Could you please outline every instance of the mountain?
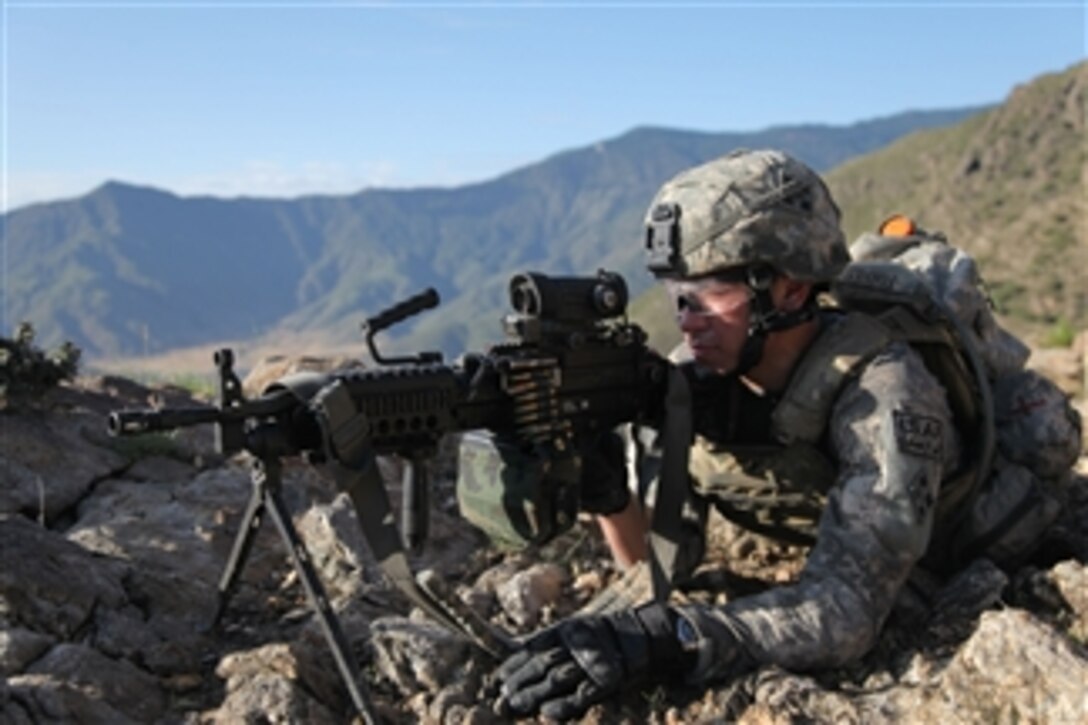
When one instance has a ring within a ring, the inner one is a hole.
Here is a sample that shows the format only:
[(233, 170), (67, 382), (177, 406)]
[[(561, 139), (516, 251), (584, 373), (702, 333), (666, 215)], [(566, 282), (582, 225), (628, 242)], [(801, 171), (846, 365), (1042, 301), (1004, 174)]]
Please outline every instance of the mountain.
[(1084, 117), (1088, 102), (1088, 61), (1058, 73), (1049, 74), (1014, 89), (1002, 105), (950, 128), (912, 135), (875, 154), (846, 163), (829, 175), (829, 182), (845, 213), (845, 226), (852, 239), (864, 230), (873, 228), (893, 209), (913, 215), (926, 229), (939, 229), (977, 258), (996, 304), (1010, 325), (1029, 331), (1064, 321), (1075, 328), (1088, 328), (1088, 226), (1088, 193), (1088, 131)]
[(825, 170), (921, 129), (945, 126), (981, 112), (980, 107), (947, 111), (913, 112), (843, 127), (815, 125), (777, 127), (754, 133), (705, 133), (641, 127), (614, 139), (562, 153), (488, 181), (452, 188), (372, 189), (345, 196), (313, 196), (287, 200), (244, 198), (181, 197), (158, 190), (110, 181), (81, 198), (14, 209), (2, 219), (8, 266), (2, 289), (7, 321), (31, 320), (43, 345), (71, 339), (91, 358), (147, 354), (223, 340), (250, 340), (277, 331), (324, 331), (329, 339), (359, 340), (358, 324), (366, 317), (427, 286), (435, 286), (446, 301), (440, 308), (393, 332), (403, 339), (391, 349), (437, 348), (453, 354), (497, 340), (510, 274), (532, 268), (557, 275), (590, 273), (602, 266), (623, 272), (636, 294), (652, 282), (642, 267), (640, 240), (642, 211), (661, 182), (683, 168), (741, 146), (783, 148)]
[[(911, 133), (882, 149), (842, 163), (825, 176), (842, 213), (848, 241), (876, 226), (895, 211), (910, 215), (925, 229), (945, 231), (950, 241), (975, 256), (1002, 321), (1019, 334), (1036, 340), (1055, 327), (1088, 329), (1088, 234), (1085, 184), (1088, 179), (1088, 145), (1085, 119), (1088, 61), (1057, 73), (1048, 74), (1013, 89), (1002, 104), (948, 127)], [(631, 304), (632, 316), (649, 330), (654, 344), (667, 349), (679, 339), (663, 296), (648, 293)]]

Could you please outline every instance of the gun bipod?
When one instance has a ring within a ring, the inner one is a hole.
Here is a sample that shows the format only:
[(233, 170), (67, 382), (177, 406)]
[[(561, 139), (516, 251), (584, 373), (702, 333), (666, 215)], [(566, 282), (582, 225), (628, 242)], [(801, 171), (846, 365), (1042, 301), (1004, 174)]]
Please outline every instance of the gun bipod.
[(337, 618), (332, 610), (327, 594), (314, 568), (309, 555), (294, 525), (282, 495), (282, 465), (278, 458), (255, 458), (252, 463), (251, 478), (253, 489), (229, 557), (219, 582), (217, 603), (212, 625), (217, 625), (228, 603), (249, 553), (265, 512), (270, 514), (278, 530), (331, 650), (339, 672), (356, 711), (367, 725), (375, 725), (378, 721), (367, 691), (361, 679), (360, 670)]

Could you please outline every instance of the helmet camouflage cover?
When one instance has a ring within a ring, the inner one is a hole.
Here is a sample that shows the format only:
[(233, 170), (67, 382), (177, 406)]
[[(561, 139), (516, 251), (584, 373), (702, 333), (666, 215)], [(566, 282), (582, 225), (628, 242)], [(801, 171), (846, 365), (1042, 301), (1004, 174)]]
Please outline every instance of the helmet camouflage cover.
[(660, 189), (646, 215), (648, 263), (649, 270), (659, 277), (697, 277), (737, 267), (766, 264), (799, 281), (826, 282), (834, 278), (850, 259), (840, 225), (840, 213), (822, 179), (810, 167), (778, 150), (740, 150), (678, 174)]

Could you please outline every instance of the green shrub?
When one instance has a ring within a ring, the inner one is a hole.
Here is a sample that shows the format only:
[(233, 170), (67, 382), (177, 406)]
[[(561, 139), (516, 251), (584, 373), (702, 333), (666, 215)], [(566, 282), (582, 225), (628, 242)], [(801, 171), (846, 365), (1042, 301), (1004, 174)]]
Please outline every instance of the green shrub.
[(1075, 338), (1075, 331), (1071, 323), (1064, 318), (1060, 318), (1046, 333), (1041, 342), (1044, 347), (1057, 348), (1070, 348)]
[(171, 375), (165, 378), (165, 382), (187, 390), (196, 398), (204, 400), (210, 400), (216, 398), (219, 392), (218, 387), (218, 379), (212, 374), (205, 375), (193, 373)]

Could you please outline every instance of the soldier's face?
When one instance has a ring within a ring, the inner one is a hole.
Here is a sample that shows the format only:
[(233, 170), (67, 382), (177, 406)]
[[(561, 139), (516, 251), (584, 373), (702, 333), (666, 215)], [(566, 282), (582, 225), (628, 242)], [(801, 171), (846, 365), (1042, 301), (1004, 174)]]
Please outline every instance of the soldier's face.
[(737, 367), (747, 333), (749, 314), (749, 289), (743, 283), (725, 282), (709, 279), (696, 282), (667, 282), (666, 288), (673, 302), (678, 326), (683, 334), (696, 362), (718, 373), (728, 373)]

